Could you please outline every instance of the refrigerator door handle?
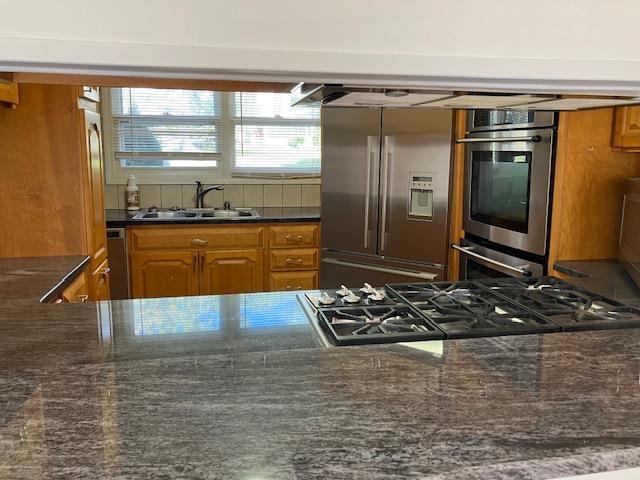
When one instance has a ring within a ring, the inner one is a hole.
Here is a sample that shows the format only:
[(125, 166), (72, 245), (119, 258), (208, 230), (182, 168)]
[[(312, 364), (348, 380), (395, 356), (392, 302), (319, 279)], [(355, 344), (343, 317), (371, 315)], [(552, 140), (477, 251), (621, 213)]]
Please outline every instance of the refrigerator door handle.
[(426, 272), (413, 271), (396, 269), (372, 265), (361, 264), (357, 263), (349, 262), (328, 257), (322, 259), (322, 263), (324, 263), (347, 267), (357, 268), (391, 274), (416, 278), (428, 281), (433, 281), (439, 278), (437, 274)]
[(381, 209), (381, 220), (380, 229), (381, 233), (380, 244), (380, 250), (381, 254), (386, 248), (387, 232), (387, 220), (388, 198), (389, 168), (392, 158), (392, 154), (390, 144), (390, 136), (384, 136), (383, 147), (384, 154), (382, 156), (382, 171), (381, 186), (382, 184), (381, 195), (382, 202)]
[(370, 226), (369, 222), (370, 218), (371, 188), (371, 177), (372, 165), (376, 158), (376, 150), (375, 146), (378, 142), (378, 137), (372, 136), (367, 136), (367, 149), (366, 172), (365, 200), (364, 213), (364, 236), (363, 245), (366, 250), (369, 246)]

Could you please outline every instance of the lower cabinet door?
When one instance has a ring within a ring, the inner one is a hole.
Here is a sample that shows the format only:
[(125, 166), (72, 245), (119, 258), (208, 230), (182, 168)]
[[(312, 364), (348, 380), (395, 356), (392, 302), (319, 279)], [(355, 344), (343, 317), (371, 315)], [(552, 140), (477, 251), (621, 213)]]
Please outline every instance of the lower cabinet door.
[(264, 282), (263, 250), (234, 250), (232, 251), (208, 251), (200, 253), (203, 264), (201, 270), (201, 294), (206, 295), (257, 292), (262, 291)]
[(133, 298), (174, 297), (178, 296), (199, 295), (199, 257), (197, 252), (139, 252), (131, 255), (131, 270)]
[(90, 296), (93, 301), (109, 300), (110, 296), (109, 283), (109, 274), (110, 270), (107, 258), (91, 274), (90, 285)]
[[(62, 293), (62, 300), (66, 303), (83, 303), (89, 299), (89, 285), (88, 285), (86, 272), (82, 272)], [(99, 278), (95, 279), (99, 282)]]
[(286, 291), (307, 290), (316, 289), (318, 284), (318, 273), (316, 269), (312, 271), (280, 272), (270, 272), (270, 291)]

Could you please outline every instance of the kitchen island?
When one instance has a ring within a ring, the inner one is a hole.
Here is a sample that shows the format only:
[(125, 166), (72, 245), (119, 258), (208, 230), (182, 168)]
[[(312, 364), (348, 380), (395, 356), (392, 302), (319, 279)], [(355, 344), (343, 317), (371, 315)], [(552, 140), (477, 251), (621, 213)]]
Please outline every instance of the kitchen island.
[(55, 305), (31, 305), (18, 299), (0, 299), (0, 478), (151, 478), (184, 479), (217, 478), (314, 478), (542, 479), (640, 466), (640, 329), (421, 342), (353, 347), (322, 348), (293, 292)]

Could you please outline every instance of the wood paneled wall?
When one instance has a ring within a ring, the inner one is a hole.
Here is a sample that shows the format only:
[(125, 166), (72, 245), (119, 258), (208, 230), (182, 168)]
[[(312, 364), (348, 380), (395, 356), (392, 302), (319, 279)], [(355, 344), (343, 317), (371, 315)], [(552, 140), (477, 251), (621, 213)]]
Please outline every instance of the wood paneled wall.
[[(453, 153), (450, 184), (449, 215), (450, 220), (449, 229), (449, 243), (458, 243), (459, 239), (464, 237), (464, 231), (462, 227), (463, 213), (464, 166), (465, 162), (464, 155), (464, 144), (453, 143)], [(466, 126), (467, 112), (463, 110), (458, 110), (454, 112), (454, 125), (453, 132), (454, 142), (456, 138), (464, 138), (466, 133)], [(459, 265), (460, 261), (459, 252), (449, 247), (447, 280), (458, 280), (459, 276)]]
[(551, 230), (550, 259), (550, 272), (555, 260), (610, 259), (616, 257), (622, 206), (624, 178), (640, 176), (640, 153), (628, 153), (617, 151), (611, 148), (613, 109), (601, 109), (581, 112), (564, 112), (560, 113)]
[(22, 84), (20, 88), (20, 104), (14, 109), (0, 109), (0, 256), (4, 257), (85, 254), (85, 218), (81, 161), (81, 143), (78, 137), (77, 88), (68, 86), (38, 85)]

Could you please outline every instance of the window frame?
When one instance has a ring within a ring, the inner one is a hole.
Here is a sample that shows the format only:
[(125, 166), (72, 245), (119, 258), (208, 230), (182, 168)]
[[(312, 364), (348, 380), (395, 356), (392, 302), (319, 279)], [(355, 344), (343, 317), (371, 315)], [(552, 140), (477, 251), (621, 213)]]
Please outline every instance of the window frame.
[[(105, 180), (105, 184), (126, 184), (129, 175), (135, 175), (137, 182), (141, 184), (191, 184), (197, 179), (205, 183), (247, 184), (320, 184), (320, 172), (299, 172), (284, 173), (235, 170), (235, 149), (233, 143), (235, 126), (240, 124), (240, 117), (234, 117), (231, 112), (232, 102), (231, 97), (236, 92), (219, 92), (221, 112), (218, 121), (220, 132), (220, 144), (221, 152), (217, 167), (163, 168), (144, 167), (138, 168), (123, 168), (116, 159), (115, 152), (111, 92), (109, 87), (101, 90), (101, 102), (100, 106), (102, 118)], [(316, 121), (304, 119), (278, 119), (255, 117), (246, 117), (241, 121), (246, 124), (257, 123), (265, 125), (292, 125), (320, 123), (319, 119)]]

